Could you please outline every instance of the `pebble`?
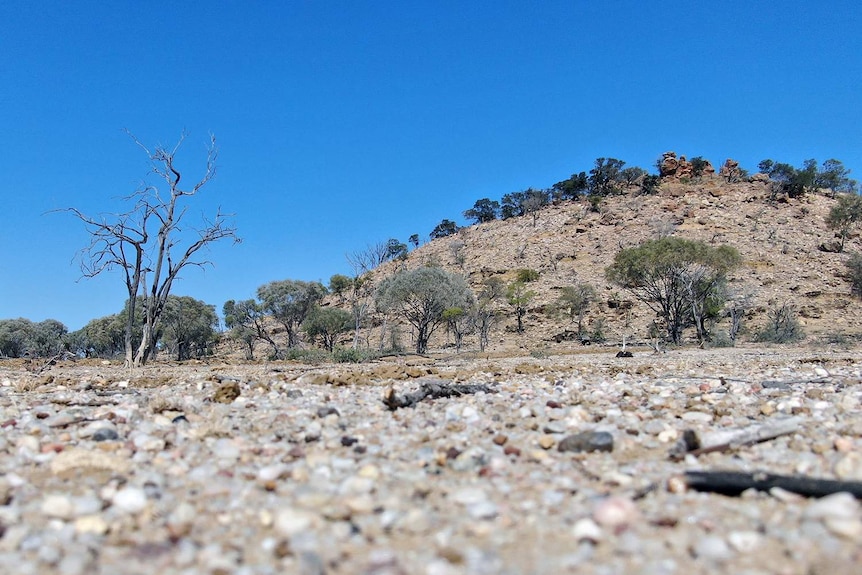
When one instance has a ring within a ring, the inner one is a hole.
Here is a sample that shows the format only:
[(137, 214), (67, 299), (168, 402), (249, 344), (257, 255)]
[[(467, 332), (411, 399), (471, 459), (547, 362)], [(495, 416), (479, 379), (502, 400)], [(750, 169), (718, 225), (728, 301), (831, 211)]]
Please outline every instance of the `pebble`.
[(112, 498), (111, 502), (114, 507), (120, 511), (130, 514), (136, 514), (144, 510), (147, 505), (147, 498), (144, 490), (133, 486), (127, 486), (118, 490)]
[(314, 516), (310, 513), (306, 511), (290, 508), (283, 508), (276, 511), (274, 522), (274, 528), (280, 534), (287, 537), (291, 537), (306, 531), (311, 527), (314, 521)]
[(556, 439), (549, 435), (543, 435), (539, 438), (538, 442), (541, 447), (546, 450), (552, 448), (556, 443)]
[(41, 506), (41, 511), (43, 515), (50, 518), (69, 519), (74, 516), (74, 505), (72, 499), (66, 495), (58, 494), (52, 494), (45, 497)]
[(601, 431), (594, 431), (590, 432), (584, 432), (568, 436), (559, 442), (558, 449), (561, 452), (590, 452), (594, 451), (609, 452), (613, 451), (614, 441), (613, 437), (609, 432)]
[(848, 453), (842, 457), (834, 466), (835, 475), (841, 480), (856, 481), (862, 481), (862, 452), (857, 451)]
[(640, 513), (635, 503), (629, 499), (617, 496), (612, 496), (604, 499), (597, 503), (593, 511), (592, 516), (596, 523), (600, 526), (609, 528), (612, 530), (620, 530), (629, 526), (638, 521), (640, 517)]
[(734, 531), (729, 533), (727, 537), (729, 545), (736, 551), (742, 553), (753, 553), (761, 546), (764, 538), (760, 533), (753, 531)]
[[(390, 413), (380, 401), (380, 387), (394, 378), (368, 375), (388, 363), (328, 367), (322, 383), (297, 383), (305, 367), (284, 363), (219, 367), (243, 383), (243, 394), (224, 404), (212, 400), (211, 368), (204, 364), (145, 368), (177, 374), (168, 386), (144, 387), (126, 371), (90, 365), (74, 366), (70, 380), (29, 393), (17, 393), (15, 366), (0, 365), (11, 385), (0, 389), (0, 565), (15, 565), (15, 573), (98, 573), (129, 572), (274, 574), (284, 572), (443, 573), (641, 573), (667, 575), (708, 570), (756, 575), (793, 572), (828, 558), (840, 566), (823, 572), (853, 572), (862, 540), (862, 510), (846, 493), (812, 501), (792, 494), (749, 492), (738, 498), (688, 490), (681, 478), (685, 469), (726, 468), (859, 480), (859, 387), (843, 383), (862, 380), (862, 362), (854, 355), (808, 349), (796, 355), (743, 348), (731, 350), (678, 350), (656, 359), (644, 354), (624, 362), (599, 353), (542, 360), (543, 374), (515, 373), (508, 359), (433, 364), (450, 381), (495, 383), (495, 393), (434, 400)], [(705, 433), (741, 428), (763, 419), (763, 404), (802, 418), (796, 433), (754, 445), (670, 461), (667, 450), (686, 428)], [(762, 384), (810, 379), (812, 356), (822, 357), (832, 379), (817, 386)], [(330, 381), (348, 381), (341, 373), (362, 373), (362, 385), (335, 386)], [(419, 385), (414, 379), (394, 379), (399, 393)]]
[(119, 439), (118, 433), (115, 429), (107, 428), (100, 428), (93, 433), (91, 437), (92, 440), (97, 442), (106, 441), (115, 441)]
[(576, 521), (572, 529), (572, 535), (577, 541), (581, 541), (585, 540), (593, 543), (597, 543), (603, 539), (603, 533), (601, 528), (592, 518), (582, 518)]
[(733, 551), (723, 538), (713, 535), (708, 535), (699, 539), (692, 548), (692, 552), (695, 557), (708, 560), (719, 563), (725, 562), (732, 558), (734, 554)]

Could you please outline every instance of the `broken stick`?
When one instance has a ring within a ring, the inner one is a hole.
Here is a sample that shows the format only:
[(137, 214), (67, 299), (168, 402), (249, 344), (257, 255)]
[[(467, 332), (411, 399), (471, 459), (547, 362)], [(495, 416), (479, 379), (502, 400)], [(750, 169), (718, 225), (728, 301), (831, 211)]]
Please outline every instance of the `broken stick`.
[(840, 492), (848, 492), (858, 499), (862, 499), (862, 482), (821, 479), (802, 476), (788, 476), (771, 474), (760, 472), (753, 473), (714, 471), (689, 471), (684, 474), (687, 485), (693, 490), (718, 493), (731, 496), (737, 496), (749, 489), (767, 492), (776, 487), (807, 497), (821, 497)]
[(671, 459), (681, 459), (687, 454), (698, 455), (711, 452), (732, 450), (741, 446), (755, 444), (797, 431), (802, 423), (802, 419), (798, 417), (790, 417), (777, 419), (739, 429), (722, 430), (698, 434), (692, 430), (686, 430), (680, 440), (671, 449), (670, 455)]
[(427, 399), (434, 399), (454, 397), (481, 392), (489, 393), (494, 390), (483, 384), (450, 384), (442, 382), (429, 382), (423, 383), (417, 392), (405, 394), (400, 397), (396, 394), (393, 387), (389, 387), (384, 394), (383, 401), (390, 411), (405, 407), (413, 407), (421, 401)]

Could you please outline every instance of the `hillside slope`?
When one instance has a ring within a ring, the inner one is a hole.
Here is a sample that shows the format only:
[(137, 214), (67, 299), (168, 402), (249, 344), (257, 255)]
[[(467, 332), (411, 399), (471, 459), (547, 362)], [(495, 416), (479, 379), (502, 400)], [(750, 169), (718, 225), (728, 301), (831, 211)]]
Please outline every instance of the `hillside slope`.
[[(664, 182), (657, 196), (629, 194), (608, 197), (596, 213), (585, 200), (564, 202), (549, 206), (532, 215), (484, 223), (464, 228), (454, 235), (432, 241), (411, 252), (405, 261), (385, 263), (371, 273), (375, 282), (400, 268), (432, 264), (467, 276), (476, 291), (489, 276), (511, 281), (520, 267), (538, 270), (541, 277), (529, 287), (538, 293), (529, 307), (524, 334), (513, 333), (514, 316), (505, 302), (499, 307), (503, 316), (492, 333), (490, 351), (520, 348), (559, 350), (579, 342), (555, 343), (553, 336), (575, 326), (549, 312), (561, 288), (577, 281), (593, 283), (599, 295), (586, 317), (589, 330), (602, 319), (609, 342), (647, 340), (648, 327), (655, 315), (644, 305), (604, 279), (604, 270), (621, 248), (635, 246), (649, 239), (671, 234), (716, 245), (727, 244), (738, 249), (745, 262), (731, 274), (729, 285), (733, 297), (747, 297), (751, 305), (745, 323), (744, 341), (765, 322), (769, 308), (786, 303), (794, 305), (809, 340), (837, 340), (862, 334), (861, 303), (850, 297), (850, 285), (843, 276), (848, 253), (862, 248), (858, 235), (848, 239), (844, 253), (826, 253), (818, 246), (835, 238), (823, 220), (836, 200), (825, 194), (810, 194), (798, 199), (771, 199), (767, 182), (726, 183), (716, 176), (695, 184)], [(438, 347), (446, 344), (447, 336), (441, 327), (435, 342)], [(465, 339), (467, 349), (477, 348), (475, 337)], [(409, 347), (409, 327), (404, 330), (403, 343)], [(715, 331), (726, 331), (722, 323)]]

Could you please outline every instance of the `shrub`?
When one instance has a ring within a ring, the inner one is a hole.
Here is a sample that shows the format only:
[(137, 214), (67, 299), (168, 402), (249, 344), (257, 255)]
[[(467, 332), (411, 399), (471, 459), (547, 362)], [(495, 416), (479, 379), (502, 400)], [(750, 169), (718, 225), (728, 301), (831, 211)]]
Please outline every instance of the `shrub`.
[(539, 272), (535, 270), (531, 269), (519, 269), (516, 273), (516, 281), (523, 283), (527, 283), (532, 282), (538, 280), (539, 276)]
[(760, 342), (777, 343), (790, 343), (804, 339), (804, 333), (802, 327), (797, 318), (794, 308), (788, 304), (784, 304), (780, 306), (771, 308), (767, 313), (768, 320), (766, 325), (757, 335), (756, 340)]
[(331, 354), (332, 361), (336, 363), (364, 363), (375, 360), (381, 356), (373, 350), (367, 349), (341, 348), (335, 348)]
[(846, 264), (847, 268), (847, 277), (851, 284), (851, 294), (858, 297), (862, 297), (862, 254), (856, 253), (852, 253)]
[(606, 326), (604, 318), (598, 318), (593, 325), (593, 329), (590, 335), (590, 341), (596, 343), (605, 343), (607, 339), (606, 333), (605, 332)]

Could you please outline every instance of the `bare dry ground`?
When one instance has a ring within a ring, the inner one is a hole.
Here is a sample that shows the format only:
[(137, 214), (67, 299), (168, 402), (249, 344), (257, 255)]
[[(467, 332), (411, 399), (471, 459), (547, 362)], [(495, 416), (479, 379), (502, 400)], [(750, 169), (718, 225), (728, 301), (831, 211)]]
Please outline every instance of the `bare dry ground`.
[[(720, 350), (681, 350), (658, 355), (638, 349), (630, 359), (602, 349), (545, 357), (400, 357), (369, 364), (310, 366), (284, 362), (157, 364), (131, 372), (115, 365), (76, 362), (47, 366), (0, 362), (0, 563), (20, 573), (592, 573), (850, 573), (862, 570), (862, 511), (851, 494), (808, 499), (781, 489), (730, 496), (688, 489), (685, 473), (692, 470), (758, 472), (853, 482), (862, 480), (862, 355), (857, 350), (745, 347)], [(673, 458), (669, 452), (683, 439), (778, 425), (788, 431), (758, 443), (734, 443)], [(424, 388), (462, 386), (490, 391), (419, 401), (414, 408), (388, 410), (382, 399), (389, 390), (401, 397)]]

